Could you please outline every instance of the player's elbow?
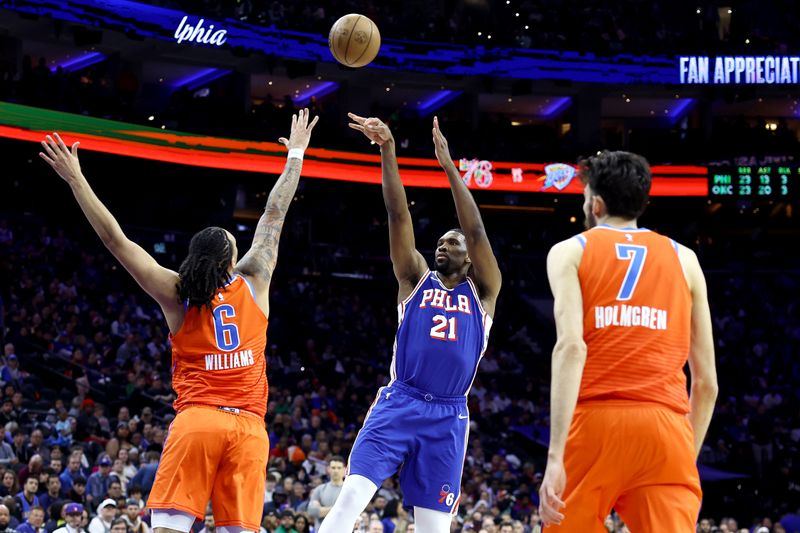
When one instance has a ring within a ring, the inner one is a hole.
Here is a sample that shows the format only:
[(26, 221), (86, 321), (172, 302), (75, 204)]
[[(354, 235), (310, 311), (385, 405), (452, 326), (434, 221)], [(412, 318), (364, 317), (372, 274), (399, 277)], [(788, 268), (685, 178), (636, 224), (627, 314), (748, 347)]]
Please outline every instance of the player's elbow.
[(585, 361), (587, 352), (587, 348), (584, 340), (580, 337), (568, 337), (558, 339), (554, 348), (553, 355), (554, 359), (559, 359), (575, 361), (581, 363)]
[(410, 213), (406, 205), (397, 206), (393, 206), (386, 204), (388, 219), (390, 223), (395, 224), (411, 223), (412, 222)]
[(692, 394), (702, 398), (710, 402), (714, 402), (718, 396), (719, 388), (717, 380), (715, 376), (702, 376), (694, 377), (693, 375), (692, 384)]

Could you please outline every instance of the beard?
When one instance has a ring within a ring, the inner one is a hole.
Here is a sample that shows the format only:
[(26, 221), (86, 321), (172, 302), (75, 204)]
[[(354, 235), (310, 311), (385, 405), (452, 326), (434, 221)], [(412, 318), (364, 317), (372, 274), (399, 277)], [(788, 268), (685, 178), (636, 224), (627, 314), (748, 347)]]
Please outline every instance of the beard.
[(449, 257), (441, 260), (435, 260), (434, 265), (435, 266), (434, 270), (440, 273), (445, 274), (449, 272), (451, 263)]

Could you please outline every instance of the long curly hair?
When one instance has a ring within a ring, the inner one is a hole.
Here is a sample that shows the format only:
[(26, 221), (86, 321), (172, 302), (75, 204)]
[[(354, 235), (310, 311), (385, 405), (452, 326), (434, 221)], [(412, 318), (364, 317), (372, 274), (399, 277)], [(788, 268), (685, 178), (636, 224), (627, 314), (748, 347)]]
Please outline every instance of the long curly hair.
[(233, 248), (224, 229), (217, 227), (208, 227), (195, 234), (190, 241), (188, 254), (179, 268), (179, 281), (177, 287), (180, 302), (188, 302), (189, 307), (210, 308), (215, 291), (229, 281), (228, 267), (231, 261), (233, 253)]

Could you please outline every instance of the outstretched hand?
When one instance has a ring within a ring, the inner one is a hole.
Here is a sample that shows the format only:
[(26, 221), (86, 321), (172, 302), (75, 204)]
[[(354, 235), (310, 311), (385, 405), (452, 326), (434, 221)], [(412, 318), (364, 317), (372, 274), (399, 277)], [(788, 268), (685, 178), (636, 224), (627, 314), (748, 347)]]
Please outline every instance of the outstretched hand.
[(446, 170), (450, 167), (455, 165), (450, 154), (448, 143), (446, 139), (439, 128), (438, 117), (434, 117), (432, 133), (436, 156), (442, 168)]
[(40, 142), (45, 152), (39, 152), (39, 156), (47, 162), (57, 173), (57, 174), (71, 186), (83, 178), (77, 153), (79, 142), (74, 142), (70, 150), (66, 145), (57, 132), (52, 135), (47, 135), (45, 140)]
[(282, 137), (278, 141), (289, 149), (298, 149), (305, 150), (308, 146), (310, 139), (311, 132), (318, 121), (319, 116), (314, 117), (309, 125), (309, 119), (310, 113), (308, 109), (301, 109), (297, 114), (293, 114), (290, 135), (289, 139)]
[(354, 122), (349, 124), (349, 127), (363, 133), (366, 137), (380, 146), (389, 141), (393, 141), (393, 136), (388, 126), (379, 119), (373, 117), (369, 118), (361, 117), (352, 113), (348, 113), (349, 118)]

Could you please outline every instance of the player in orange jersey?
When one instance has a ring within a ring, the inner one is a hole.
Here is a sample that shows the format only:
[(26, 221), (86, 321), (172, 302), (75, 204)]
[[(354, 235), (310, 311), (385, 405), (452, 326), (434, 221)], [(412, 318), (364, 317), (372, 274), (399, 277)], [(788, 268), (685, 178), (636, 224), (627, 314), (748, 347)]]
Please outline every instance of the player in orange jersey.
[[(587, 231), (552, 247), (546, 266), (554, 298), (557, 341), (552, 355), (551, 432), (547, 466), (540, 491), (540, 513), (548, 532), (605, 532), (603, 520), (614, 507), (633, 533), (693, 533), (702, 498), (696, 461), (712, 415), (717, 389), (711, 322), (704, 277), (694, 252), (668, 238), (636, 225), (647, 204), (651, 182), (650, 167), (641, 156), (624, 152), (603, 152), (581, 163)], [(684, 367), (688, 359), (691, 375), (691, 396), (687, 395)]]
[(161, 266), (142, 248), (128, 239), (114, 218), (95, 195), (81, 171), (77, 154), (78, 142), (68, 148), (57, 133), (46, 137), (40, 155), (70, 186), (77, 202), (102, 241), (145, 291), (158, 302), (166, 318), (173, 347), (173, 386), (178, 395), (174, 405), (177, 415), (171, 426), (148, 503), (155, 533), (189, 533), (196, 517), (202, 519), (210, 498), (218, 532), (233, 533), (260, 529), (269, 444), (264, 422), (268, 392), (265, 355), (266, 334), (269, 311), (268, 289), (276, 263), (281, 229), (299, 181), (303, 155), (318, 117), (310, 122), (307, 109), (293, 116), (290, 138), (279, 140), (289, 149), (286, 166), (270, 194), (248, 253), (239, 261), (235, 238), (222, 228), (209, 227), (192, 237), (188, 254), (177, 273)]

